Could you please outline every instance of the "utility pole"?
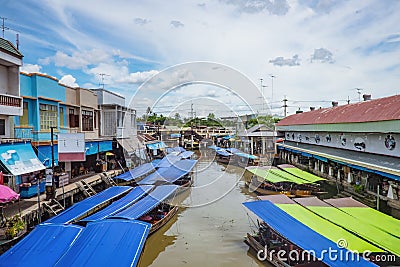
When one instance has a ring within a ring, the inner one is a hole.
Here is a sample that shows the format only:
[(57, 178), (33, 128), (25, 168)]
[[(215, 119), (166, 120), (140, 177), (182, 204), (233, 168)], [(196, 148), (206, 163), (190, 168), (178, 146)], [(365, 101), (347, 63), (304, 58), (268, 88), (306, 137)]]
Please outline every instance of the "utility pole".
[(273, 84), (274, 78), (275, 78), (277, 77), (272, 74), (270, 74), (271, 80), (271, 87), (272, 85), (271, 92), (271, 114), (272, 112), (272, 106), (273, 100), (274, 90), (273, 86), (274, 88), (274, 82)]
[[(264, 85), (263, 84), (263, 78), (260, 78), (260, 88), (262, 96), (262, 111), (265, 111), (265, 101), (266, 103), (264, 88), (268, 86)], [(266, 112), (265, 113), (266, 115)]]
[(287, 103), (288, 100), (287, 100), (285, 95), (283, 101), (284, 105), (283, 103), (284, 113), (284, 117), (288, 116), (287, 115), (287, 106), (288, 108)]

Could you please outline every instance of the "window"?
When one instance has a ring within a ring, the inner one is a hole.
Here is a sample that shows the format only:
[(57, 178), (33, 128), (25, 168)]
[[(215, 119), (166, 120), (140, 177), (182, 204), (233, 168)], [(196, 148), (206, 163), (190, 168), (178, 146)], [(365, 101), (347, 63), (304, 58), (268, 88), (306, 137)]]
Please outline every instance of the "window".
[(82, 110), (82, 131), (93, 131), (93, 111)]
[(29, 121), (28, 119), (29, 115), (28, 104), (27, 102), (23, 102), (23, 114), (20, 118), (20, 124), (21, 126), (25, 126), (29, 125)]
[(59, 108), (60, 116), (60, 127), (64, 127), (64, 108), (62, 107)]
[(49, 130), (51, 126), (52, 127), (57, 127), (57, 116), (58, 118), (57, 110), (57, 106), (55, 105), (41, 104), (39, 105), (40, 115), (40, 129), (43, 130)]
[(94, 126), (95, 130), (97, 127), (97, 113), (98, 112), (94, 111)]
[(5, 135), (5, 119), (0, 119), (0, 135)]
[(70, 110), (69, 108), (69, 127), (72, 128), (79, 127), (79, 115), (75, 115), (75, 110), (71, 108)]

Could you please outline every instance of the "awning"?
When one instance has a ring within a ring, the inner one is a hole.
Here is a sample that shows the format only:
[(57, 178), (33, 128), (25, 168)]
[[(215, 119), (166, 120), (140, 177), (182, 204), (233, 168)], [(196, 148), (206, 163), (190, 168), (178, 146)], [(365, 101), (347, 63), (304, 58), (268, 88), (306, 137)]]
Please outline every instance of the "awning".
[(158, 170), (146, 177), (142, 180), (137, 183), (139, 184), (156, 184), (157, 182), (166, 183), (172, 183), (189, 173), (193, 168), (197, 162), (197, 160), (180, 160), (169, 167), (163, 168), (159, 168)]
[(167, 146), (163, 143), (165, 142), (154, 142), (156, 143), (152, 143), (146, 144), (147, 148), (155, 150), (153, 149), (162, 149), (166, 147)]
[(63, 225), (41, 224), (33, 228), (35, 229), (19, 242), (3, 254), (0, 257), (0, 266), (2, 262), (7, 266), (53, 266), (58, 260), (68, 249), (84, 228), (76, 225)]
[[(51, 146), (49, 145), (45, 145), (43, 146), (37, 146), (38, 156), (39, 160), (43, 163), (42, 164), (48, 168), (52, 167), (52, 155)], [(55, 166), (58, 166), (58, 145), (54, 145), (53, 147), (54, 151), (54, 162)]]
[(161, 186), (157, 186), (150, 194), (133, 205), (122, 211), (108, 218), (113, 218), (134, 220), (139, 218), (143, 215), (150, 211), (158, 205), (163, 201), (174, 193), (179, 186), (175, 185), (163, 185)]
[(133, 139), (129, 137), (130, 138), (118, 138), (117, 140), (118, 142), (128, 154), (132, 154), (133, 152), (141, 147), (139, 141), (135, 137), (136, 141)]
[(150, 163), (146, 163), (119, 175), (113, 178), (114, 179), (118, 179), (122, 180), (129, 181), (136, 179), (151, 172), (155, 170), (154, 164)]
[(183, 159), (186, 159), (191, 157), (194, 153), (193, 151), (185, 151), (183, 152), (178, 155), (178, 156)]
[(98, 221), (106, 218), (115, 214), (122, 210), (131, 205), (142, 197), (147, 193), (154, 187), (150, 185), (145, 185), (143, 186), (138, 186), (136, 187), (130, 192), (125, 196), (118, 200), (114, 202), (105, 208), (79, 221), (83, 222)]
[[(37, 266), (136, 266), (138, 262), (145, 242), (151, 228), (151, 224), (139, 221), (113, 220), (101, 220), (103, 221), (93, 222), (88, 224), (85, 229), (77, 238), (73, 244), (55, 265), (38, 263)], [(46, 248), (51, 251), (50, 247)], [(43, 257), (39, 253), (38, 256)]]
[(0, 155), (1, 155), (0, 159), (3, 165), (8, 169), (11, 174), (15, 175), (19, 175), (41, 170), (46, 169), (46, 168), (40, 161), (34, 152), (32, 147), (30, 143), (16, 143), (12, 144), (4, 144), (0, 145)]
[(84, 216), (89, 212), (93, 210), (97, 207), (120, 196), (125, 193), (126, 193), (133, 188), (129, 186), (115, 186), (107, 189), (91, 197), (85, 199), (77, 203), (65, 210), (59, 214), (47, 220), (46, 223), (61, 224), (71, 223), (72, 222), (79, 219)]
[(164, 157), (163, 157), (156, 167), (160, 168), (163, 167), (168, 167), (172, 165), (181, 160), (181, 157), (173, 154), (169, 154)]
[(356, 151), (314, 145), (298, 143), (289, 141), (285, 141), (285, 144), (278, 144), (278, 149), (282, 149), (296, 153), (307, 153), (328, 159), (331, 161), (346, 165), (353, 168), (357, 168), (365, 171), (374, 173), (396, 180), (400, 181), (400, 161), (395, 157), (381, 155), (375, 154), (363, 153)]
[(350, 265), (353, 266), (377, 266), (361, 257), (351, 256), (339, 260), (337, 257), (333, 257), (326, 251), (337, 251), (337, 255), (347, 255), (350, 253), (347, 249), (340, 247), (335, 243), (318, 233), (303, 224), (277, 207), (269, 201), (255, 201), (251, 202), (246, 202), (242, 204), (255, 214), (268, 225), (287, 239), (304, 250), (314, 252), (315, 256), (325, 263), (329, 266), (345, 267)]

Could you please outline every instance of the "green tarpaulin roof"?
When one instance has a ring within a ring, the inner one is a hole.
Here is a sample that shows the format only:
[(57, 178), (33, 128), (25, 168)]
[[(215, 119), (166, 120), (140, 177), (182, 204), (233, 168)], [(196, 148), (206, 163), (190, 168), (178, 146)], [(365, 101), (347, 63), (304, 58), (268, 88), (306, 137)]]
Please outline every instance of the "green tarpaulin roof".
[(283, 169), (284, 171), (308, 181), (308, 182), (313, 183), (317, 182), (318, 181), (326, 180), (326, 179), (319, 177), (315, 175), (302, 170), (297, 168), (293, 166), (289, 167), (286, 165), (278, 165), (278, 167)]
[(245, 168), (249, 171), (255, 175), (264, 179), (272, 183), (287, 182), (289, 182), (299, 184), (305, 184), (310, 183), (310, 182), (297, 177), (279, 170), (272, 168), (254, 167), (252, 168)]
[(356, 218), (365, 223), (370, 224), (399, 238), (400, 238), (400, 220), (388, 215), (362, 204), (355, 200), (351, 198), (343, 198), (341, 199), (330, 199), (325, 201), (333, 206), (334, 206)]
[(326, 203), (320, 200), (315, 197), (311, 198), (307, 198), (302, 199), (298, 198), (294, 200), (304, 206), (311, 211), (337, 225), (342, 227), (347, 230), (354, 233), (363, 238), (384, 249), (389, 252), (393, 253), (399, 256), (400, 254), (400, 239), (390, 234), (389, 233), (364, 222), (334, 207), (330, 206)]

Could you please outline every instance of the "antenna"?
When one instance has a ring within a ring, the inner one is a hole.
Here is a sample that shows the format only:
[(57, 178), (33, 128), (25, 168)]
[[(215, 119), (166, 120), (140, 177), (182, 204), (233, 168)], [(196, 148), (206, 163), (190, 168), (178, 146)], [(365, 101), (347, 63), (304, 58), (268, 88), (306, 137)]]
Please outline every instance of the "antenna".
[(104, 89), (104, 84), (105, 86), (104, 81), (104, 77), (107, 76), (112, 76), (105, 73), (100, 73), (98, 74), (101, 78), (101, 82), (99, 82), (99, 86), (103, 87), (101, 88)]
[(355, 91), (356, 89), (359, 96), (359, 102), (361, 102), (361, 91), (364, 89), (360, 88), (355, 88)]
[(4, 17), (0, 17), (0, 18), (2, 21), (1, 30), (2, 28), (2, 37), (4, 40), (5, 34), (5, 30), (9, 30), (11, 28), (6, 27), (5, 24), (5, 20), (6, 20), (8, 19)]

